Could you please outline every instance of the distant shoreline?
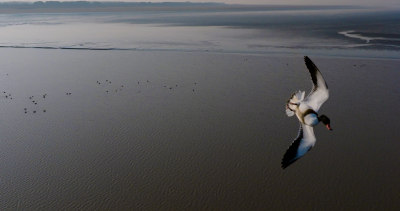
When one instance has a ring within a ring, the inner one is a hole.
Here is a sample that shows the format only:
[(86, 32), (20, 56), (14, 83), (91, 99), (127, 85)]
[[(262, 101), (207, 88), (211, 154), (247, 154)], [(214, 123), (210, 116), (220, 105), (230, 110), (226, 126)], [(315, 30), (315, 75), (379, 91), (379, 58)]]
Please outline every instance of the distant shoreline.
[(223, 11), (227, 12), (232, 11), (279, 11), (302, 10), (333, 10), (354, 9), (365, 8), (360, 6), (332, 5), (290, 5), (292, 6), (284, 5), (245, 5), (205, 2), (207, 3), (181, 2), (131, 2), (100, 2), (78, 1), (64, 2), (52, 1), (43, 2), (39, 1), (37, 2), (0, 2), (0, 14), (27, 13), (69, 13), (92, 12), (107, 12), (152, 11), (186, 11), (184, 12), (193, 11)]
[[(399, 27), (400, 10), (387, 10), (362, 7), (356, 8), (349, 6), (275, 6), (234, 5), (211, 3), (118, 3), (64, 2), (44, 2), (40, 3), (0, 3), (3, 14), (0, 23), (0, 48), (9, 49), (24, 49), (99, 51), (152, 51), (238, 53), (264, 55), (262, 54), (318, 55), (346, 57), (387, 58), (399, 59), (400, 41)], [(131, 5), (126, 7), (120, 5)]]
[(397, 57), (393, 55), (398, 55), (397, 51), (389, 50), (370, 50), (354, 49), (350, 50), (346, 49), (308, 49), (302, 48), (286, 50), (287, 49), (261, 50), (250, 51), (248, 50), (222, 50), (194, 49), (184, 49), (162, 48), (91, 48), (81, 47), (83, 48), (75, 47), (53, 47), (31, 46), (0, 46), (0, 50), (3, 49), (16, 49), (49, 50), (57, 50), (80, 51), (114, 51), (137, 52), (160, 52), (189, 53), (200, 53), (221, 54), (254, 55), (264, 56), (267, 55), (277, 55), (294, 56), (299, 55), (304, 56), (304, 55), (328, 58), (337, 58), (360, 59), (390, 60), (400, 60), (400, 56)]

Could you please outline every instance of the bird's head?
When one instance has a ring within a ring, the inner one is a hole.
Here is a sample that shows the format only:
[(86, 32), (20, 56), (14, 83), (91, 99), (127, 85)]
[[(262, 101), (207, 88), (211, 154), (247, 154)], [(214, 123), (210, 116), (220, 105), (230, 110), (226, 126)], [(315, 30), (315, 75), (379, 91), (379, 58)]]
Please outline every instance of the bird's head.
[(330, 125), (330, 120), (327, 116), (323, 115), (322, 115), (318, 117), (321, 122), (325, 125), (328, 130), (332, 130), (331, 126)]

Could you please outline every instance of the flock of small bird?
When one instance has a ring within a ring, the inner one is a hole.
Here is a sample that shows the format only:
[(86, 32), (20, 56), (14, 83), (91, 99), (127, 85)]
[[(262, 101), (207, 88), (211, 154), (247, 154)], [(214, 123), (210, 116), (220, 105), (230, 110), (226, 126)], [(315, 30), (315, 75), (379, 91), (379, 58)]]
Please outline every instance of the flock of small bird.
[[(48, 93), (42, 93), (44, 94), (34, 95), (28, 96), (26, 99), (30, 102), (31, 106), (28, 106), (23, 108), (23, 112), (26, 114), (32, 113), (33, 114), (42, 113), (46, 113), (47, 109), (40, 106), (44, 104), (43, 103), (48, 97)], [(122, 84), (118, 85), (113, 84), (109, 79), (101, 81), (102, 80), (97, 80), (96, 83), (99, 87), (102, 87), (104, 92), (107, 94), (117, 93), (123, 91), (126, 87), (126, 86)], [(177, 84), (173, 84), (175, 85), (163, 85), (162, 87), (168, 89), (166, 90), (171, 90), (176, 89), (179, 87), (184, 87)], [(14, 98), (12, 94), (8, 92), (4, 91), (2, 93), (4, 98), (8, 100), (13, 100)], [(151, 80), (147, 80), (143, 81), (136, 81), (139, 86), (143, 84), (151, 84)], [(195, 92), (195, 87), (197, 84), (197, 82), (193, 82), (192, 92)], [(72, 92), (65, 92), (65, 95), (70, 96), (72, 95)], [(135, 93), (141, 93), (141, 89), (140, 89)]]
[(112, 86), (112, 82), (111, 81), (107, 79), (108, 80), (102, 81), (97, 80), (96, 82), (97, 84), (105, 89), (105, 93), (110, 93), (114, 92), (116, 93), (120, 91), (122, 91), (125, 86), (124, 85), (116, 86)]
[[(163, 85), (163, 87), (169, 89), (170, 90), (174, 90), (172, 89), (177, 88), (180, 86), (177, 84), (173, 85), (175, 86), (171, 86)], [(197, 84), (197, 82), (195, 82), (192, 84), (196, 86)], [(192, 92), (195, 92), (195, 90), (193, 87)]]
[[(29, 100), (34, 106), (33, 110), (32, 108), (32, 113), (36, 113), (40, 110), (37, 107), (40, 97), (36, 97), (33, 95), (28, 97)], [(41, 96), (42, 99), (46, 99), (47, 95), (47, 93), (43, 94)], [(27, 114), (28, 112), (28, 108), (25, 107), (24, 109), (24, 113)], [(46, 109), (42, 109), (42, 112), (45, 113), (46, 111)]]
[[(105, 93), (110, 94), (114, 92), (115, 93), (119, 92), (124, 90), (125, 86), (126, 85), (122, 85), (116, 86), (117, 85), (112, 86), (112, 82), (108, 79), (104, 81), (100, 81), (98, 80), (96, 81), (97, 85), (98, 85), (104, 88)], [(163, 87), (169, 90), (172, 90), (182, 86), (175, 84), (173, 85), (163, 85)], [(145, 84), (149, 84), (153, 83), (149, 80), (144, 80), (146, 81), (137, 81), (137, 85), (139, 86)], [(141, 89), (140, 88), (137, 92), (137, 93), (141, 93)], [(194, 86), (192, 89), (192, 92), (195, 92)], [(192, 83), (196, 86), (197, 84), (197, 82)]]
[(12, 101), (13, 98), (11, 94), (6, 92), (7, 91), (3, 91), (4, 97), (7, 99), (11, 99)]

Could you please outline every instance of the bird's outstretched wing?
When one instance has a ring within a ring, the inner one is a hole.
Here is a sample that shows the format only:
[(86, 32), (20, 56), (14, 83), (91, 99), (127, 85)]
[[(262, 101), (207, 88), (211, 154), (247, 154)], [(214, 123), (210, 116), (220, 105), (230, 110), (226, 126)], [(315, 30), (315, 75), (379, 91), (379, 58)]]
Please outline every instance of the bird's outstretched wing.
[(311, 106), (314, 111), (317, 112), (321, 106), (329, 97), (329, 92), (328, 87), (321, 73), (314, 63), (313, 63), (309, 57), (305, 56), (304, 59), (306, 65), (310, 73), (313, 84), (313, 87), (310, 93), (305, 99), (304, 101), (310, 106)]
[(301, 123), (299, 130), (299, 132), (297, 138), (293, 141), (291, 145), (287, 150), (283, 157), (281, 164), (282, 164), (282, 168), (284, 169), (306, 154), (314, 145), (316, 141), (316, 139), (312, 127), (302, 124)]

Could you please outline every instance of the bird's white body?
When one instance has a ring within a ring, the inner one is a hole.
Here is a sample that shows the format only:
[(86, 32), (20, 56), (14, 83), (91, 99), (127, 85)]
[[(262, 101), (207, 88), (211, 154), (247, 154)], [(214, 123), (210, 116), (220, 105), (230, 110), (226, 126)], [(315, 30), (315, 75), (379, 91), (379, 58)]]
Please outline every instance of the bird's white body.
[[(303, 120), (305, 125), (312, 126), (314, 126), (318, 124), (319, 122), (317, 114), (313, 113), (311, 113), (309, 114), (305, 116), (304, 116)], [(298, 117), (299, 119), (299, 116)]]

